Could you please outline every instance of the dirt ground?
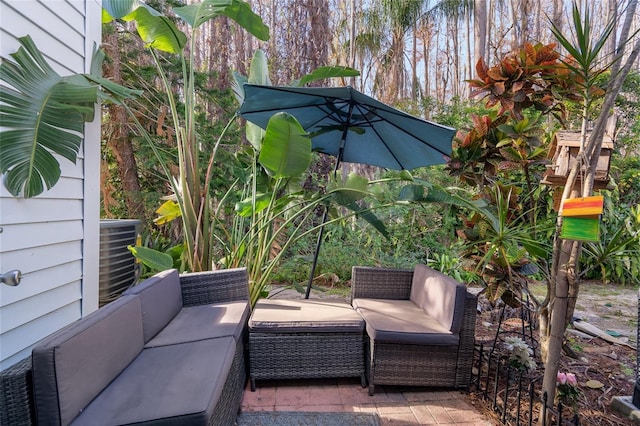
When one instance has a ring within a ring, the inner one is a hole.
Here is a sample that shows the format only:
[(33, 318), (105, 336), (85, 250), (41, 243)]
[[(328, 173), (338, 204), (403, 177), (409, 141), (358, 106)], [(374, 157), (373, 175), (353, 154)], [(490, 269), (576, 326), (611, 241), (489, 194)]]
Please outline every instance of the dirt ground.
[[(613, 396), (632, 396), (636, 373), (636, 348), (638, 317), (638, 289), (594, 282), (585, 282), (581, 285), (574, 315), (574, 319), (586, 322), (615, 337), (628, 345), (609, 343), (601, 338), (584, 336), (569, 329), (567, 344), (575, 353), (576, 359), (563, 354), (560, 371), (576, 373), (581, 394), (578, 401), (579, 419), (581, 425), (630, 425), (634, 423), (612, 411), (610, 405)], [(487, 312), (485, 304), (485, 311), (478, 317), (477, 330), (477, 337), (487, 336), (495, 332), (496, 313)], [(532, 292), (541, 297), (546, 290), (543, 286), (532, 286)], [(602, 385), (595, 388), (586, 385), (590, 380), (592, 385), (597, 381)], [(487, 409), (487, 415), (496, 415)], [(478, 396), (471, 395), (472, 400)]]
[(620, 334), (619, 339), (635, 344), (637, 339), (638, 313), (638, 290), (631, 287), (623, 287), (610, 284), (604, 284), (593, 282), (583, 282), (581, 286), (574, 316), (590, 323), (606, 331)]

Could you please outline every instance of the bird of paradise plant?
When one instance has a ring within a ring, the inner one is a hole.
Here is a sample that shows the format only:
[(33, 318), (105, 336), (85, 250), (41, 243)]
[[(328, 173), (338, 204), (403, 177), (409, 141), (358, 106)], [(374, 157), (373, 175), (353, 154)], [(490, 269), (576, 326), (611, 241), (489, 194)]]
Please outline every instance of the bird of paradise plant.
[[(269, 30), (260, 17), (253, 12), (248, 3), (237, 0), (206, 0), (200, 3), (173, 8), (173, 12), (191, 29), (190, 37), (178, 29), (171, 20), (138, 0), (104, 0), (103, 4), (103, 22), (118, 19), (135, 22), (138, 33), (149, 49), (166, 93), (174, 129), (178, 155), (178, 175), (174, 177), (162, 156), (158, 156), (172, 189), (174, 199), (178, 206), (183, 225), (186, 268), (191, 271), (214, 270), (213, 247), (212, 206), (209, 188), (211, 182), (218, 147), (233, 121), (229, 121), (219, 136), (206, 164), (201, 164), (200, 147), (195, 127), (196, 97), (194, 71), (195, 34), (204, 23), (221, 15), (233, 20), (242, 28), (261, 40), (269, 40)], [(184, 109), (181, 115), (178, 110), (178, 100), (164, 69), (158, 52), (177, 55), (182, 65), (182, 87), (179, 92)], [(158, 149), (147, 133), (135, 119), (135, 115), (130, 113), (140, 133), (154, 150)]]

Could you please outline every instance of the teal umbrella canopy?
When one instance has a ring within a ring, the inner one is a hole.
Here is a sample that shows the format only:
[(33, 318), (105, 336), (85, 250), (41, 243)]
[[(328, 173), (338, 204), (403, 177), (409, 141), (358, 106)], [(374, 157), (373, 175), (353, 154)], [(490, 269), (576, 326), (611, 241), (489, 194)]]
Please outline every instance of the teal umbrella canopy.
[[(273, 114), (283, 111), (293, 115), (311, 136), (313, 150), (337, 157), (336, 170), (341, 162), (359, 163), (397, 170), (412, 170), (420, 167), (446, 163), (451, 154), (454, 129), (415, 117), (384, 104), (350, 87), (310, 88), (252, 85), (244, 84), (244, 101), (237, 113), (265, 130)], [(305, 296), (309, 297), (324, 231), (321, 226)], [(322, 224), (327, 220), (328, 209), (325, 209)]]
[(310, 88), (267, 86), (244, 84), (244, 99), (238, 114), (262, 128), (266, 128), (268, 121), (274, 113), (284, 111), (293, 115), (311, 136), (314, 150), (337, 157), (339, 162), (360, 163), (398, 170), (411, 170), (419, 167), (445, 163), (451, 154), (454, 129), (418, 118), (382, 103), (350, 87)]

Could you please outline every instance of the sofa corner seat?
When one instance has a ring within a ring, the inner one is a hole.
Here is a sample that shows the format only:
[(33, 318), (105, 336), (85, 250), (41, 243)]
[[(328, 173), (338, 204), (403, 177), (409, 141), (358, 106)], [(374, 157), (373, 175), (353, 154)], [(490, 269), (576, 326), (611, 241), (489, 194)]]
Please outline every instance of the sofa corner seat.
[(471, 372), (475, 334), (476, 297), (466, 291), (466, 286), (443, 274), (424, 265), (416, 265), (415, 270), (403, 270), (384, 268), (354, 267), (352, 278), (352, 304), (364, 319), (366, 324), (367, 354), (366, 366), (369, 383), (369, 392), (373, 395), (376, 384), (452, 387), (456, 388), (468, 386)]
[[(34, 347), (32, 354), (34, 397), (37, 422), (44, 425), (144, 424), (208, 425), (233, 423), (239, 407), (246, 378), (244, 355), (245, 332), (249, 311), (246, 271), (239, 269), (196, 274), (197, 286), (189, 273), (181, 276), (174, 270), (162, 272), (126, 291), (122, 297), (43, 340)], [(239, 287), (237, 295), (247, 294), (246, 299), (217, 301), (214, 297), (217, 277), (223, 282), (229, 278)], [(184, 306), (184, 289), (197, 294), (200, 305)]]

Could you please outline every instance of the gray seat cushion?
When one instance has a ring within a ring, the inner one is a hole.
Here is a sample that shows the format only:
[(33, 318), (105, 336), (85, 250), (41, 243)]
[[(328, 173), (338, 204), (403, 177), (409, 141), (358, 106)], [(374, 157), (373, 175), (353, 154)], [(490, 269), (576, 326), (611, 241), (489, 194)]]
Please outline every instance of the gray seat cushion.
[(237, 342), (241, 338), (243, 330), (247, 323), (250, 311), (249, 301), (239, 301), (217, 304), (196, 306), (183, 308), (163, 330), (147, 343), (144, 347), (153, 347), (183, 343), (227, 336), (232, 336)]
[(94, 312), (50, 336), (37, 344), (32, 351), (34, 399), (36, 407), (38, 425), (68, 425), (97, 395), (141, 353), (143, 346), (142, 318), (140, 301), (137, 296), (125, 296)]
[(173, 269), (161, 272), (145, 280), (139, 284), (127, 290), (124, 294), (134, 294), (139, 295), (141, 301), (142, 311), (142, 318), (145, 344), (150, 340), (172, 320), (182, 307), (182, 296), (179, 277), (177, 270)]
[(409, 300), (361, 299), (353, 300), (353, 306), (365, 320), (367, 333), (371, 339), (382, 342), (408, 344), (442, 346), (456, 346), (459, 341), (459, 335), (452, 333), (436, 319), (428, 315), (418, 306)]
[(317, 300), (305, 299), (301, 300), (267, 299), (261, 299), (256, 304), (252, 315), (249, 321), (249, 332), (275, 333), (284, 332), (308, 332), (312, 333), (329, 332), (362, 332), (364, 328), (364, 322), (361, 316), (354, 310), (350, 304), (343, 300), (329, 300), (325, 299)]
[(232, 364), (236, 346), (235, 341), (231, 336), (194, 342), (146, 349), (81, 413), (73, 425), (96, 425), (151, 424), (208, 425), (216, 404), (220, 397)]
[(464, 311), (464, 305), (466, 294), (466, 287), (452, 278), (440, 272), (421, 264), (415, 266), (410, 296), (410, 300), (420, 307), (430, 316), (436, 319), (448, 330), (455, 334), (459, 333), (461, 328)]

